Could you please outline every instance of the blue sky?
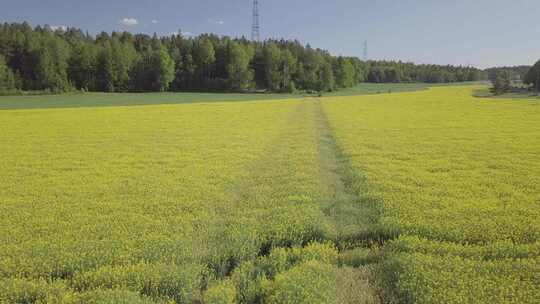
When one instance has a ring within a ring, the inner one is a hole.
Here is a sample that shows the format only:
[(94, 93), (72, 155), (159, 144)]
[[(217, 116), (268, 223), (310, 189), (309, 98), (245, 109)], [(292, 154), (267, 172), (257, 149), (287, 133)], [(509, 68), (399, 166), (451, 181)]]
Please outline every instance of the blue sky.
[[(280, 37), (295, 39), (328, 50), (337, 55), (351, 55), (361, 57), (363, 52), (363, 41), (368, 39), (369, 59), (398, 59), (420, 63), (425, 63), (474, 65), (480, 67), (503, 65), (531, 64), (540, 58), (540, 6), (538, 0), (374, 0), (370, 1), (358, 0), (260, 0), (261, 22), (261, 34), (263, 38)], [(181, 30), (187, 34), (198, 34), (206, 32), (235, 36), (249, 36), (251, 23), (251, 0), (0, 0), (0, 22), (28, 21), (33, 25), (43, 24), (79, 27), (93, 34), (101, 31), (126, 30), (137, 32), (167, 34)]]

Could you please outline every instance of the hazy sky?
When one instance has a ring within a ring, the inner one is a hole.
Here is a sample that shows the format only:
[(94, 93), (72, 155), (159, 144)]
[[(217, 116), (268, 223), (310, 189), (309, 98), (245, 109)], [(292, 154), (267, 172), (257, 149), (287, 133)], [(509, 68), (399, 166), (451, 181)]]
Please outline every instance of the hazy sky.
[[(330, 51), (334, 54), (362, 56), (364, 40), (368, 40), (368, 51), (370, 59), (398, 59), (420, 63), (455, 64), (482, 66), (530, 64), (540, 58), (540, 0), (370, 0), (260, 0), (262, 38), (276, 37), (293, 38)], [(250, 35), (251, 23), (251, 0), (0, 0), (0, 22), (29, 21), (32, 25), (43, 24), (79, 27), (93, 34), (100, 31), (125, 30), (136, 32), (167, 34), (181, 30), (189, 35), (207, 32), (233, 36)]]

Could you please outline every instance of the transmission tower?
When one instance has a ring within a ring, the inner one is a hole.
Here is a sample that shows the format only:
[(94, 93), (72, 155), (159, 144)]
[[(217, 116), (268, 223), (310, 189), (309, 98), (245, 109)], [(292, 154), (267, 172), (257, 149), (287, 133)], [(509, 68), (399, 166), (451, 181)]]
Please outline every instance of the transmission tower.
[(254, 0), (253, 3), (253, 13), (252, 28), (252, 32), (251, 37), (252, 41), (260, 41), (260, 34), (259, 15), (259, 11), (258, 6), (259, 2), (258, 0)]
[(364, 42), (363, 56), (363, 60), (365, 61), (368, 61), (368, 43), (366, 39)]

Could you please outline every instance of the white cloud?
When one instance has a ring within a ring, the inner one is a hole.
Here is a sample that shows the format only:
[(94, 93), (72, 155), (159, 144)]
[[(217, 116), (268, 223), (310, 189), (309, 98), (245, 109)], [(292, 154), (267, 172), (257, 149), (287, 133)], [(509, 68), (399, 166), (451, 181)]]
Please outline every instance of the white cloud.
[(131, 27), (135, 26), (139, 24), (138, 20), (134, 18), (124, 18), (120, 20), (119, 19), (119, 24), (129, 27)]
[(223, 25), (226, 23), (222, 20), (208, 19), (208, 22), (214, 24), (219, 25)]
[(154, 24), (158, 24), (158, 21), (154, 19), (150, 21), (152, 22), (150, 23)]
[(65, 25), (51, 25), (50, 28), (53, 31), (61, 30), (62, 31), (67, 31), (68, 27)]

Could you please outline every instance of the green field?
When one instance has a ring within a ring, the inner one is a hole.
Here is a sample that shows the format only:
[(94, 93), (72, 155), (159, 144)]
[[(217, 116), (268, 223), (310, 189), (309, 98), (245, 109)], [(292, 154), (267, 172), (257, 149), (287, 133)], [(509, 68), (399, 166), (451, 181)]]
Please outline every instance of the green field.
[(229, 102), (250, 101), (267, 100), (286, 99), (300, 96), (281, 94), (264, 94), (220, 93), (176, 93), (172, 92), (154, 93), (112, 93), (89, 92), (85, 93), (78, 93), (55, 95), (31, 95), (9, 96), (0, 96), (0, 110), (5, 109), (25, 109), (60, 108), (94, 107), (117, 106), (153, 105), (176, 104), (182, 104), (206, 102)]
[(531, 92), (527, 90), (520, 89), (520, 91), (514, 92), (508, 92), (500, 95), (496, 95), (492, 92), (490, 87), (482, 87), (472, 92), (475, 97), (487, 98), (506, 99), (533, 99), (537, 98), (538, 99), (540, 97), (537, 93)]
[[(540, 104), (537, 99), (492, 99), (471, 97), (476, 86), (429, 88), (411, 85), (393, 86), (392, 93), (360, 96), (292, 97), (260, 102), (253, 95), (193, 94), (96, 94), (0, 98), (0, 265), (0, 303), (540, 303)], [(373, 86), (355, 89), (350, 95), (376, 93), (382, 88)]]
[[(82, 107), (123, 106), (198, 103), (217, 102), (230, 102), (287, 99), (295, 98), (312, 97), (316, 95), (310, 94), (289, 94), (255, 93), (248, 94), (236, 93), (174, 93), (170, 92), (160, 93), (99, 93), (92, 92), (88, 93), (80, 93), (56, 95), (40, 95), (0, 96), (0, 110), (11, 109), (67, 108)], [(426, 89), (433, 85), (421, 83), (413, 83), (407, 84), (399, 83), (382, 84), (362, 83), (353, 88), (343, 89), (335, 92), (325, 93), (325, 96), (344, 96), (374, 94), (393, 92), (416, 91)]]

